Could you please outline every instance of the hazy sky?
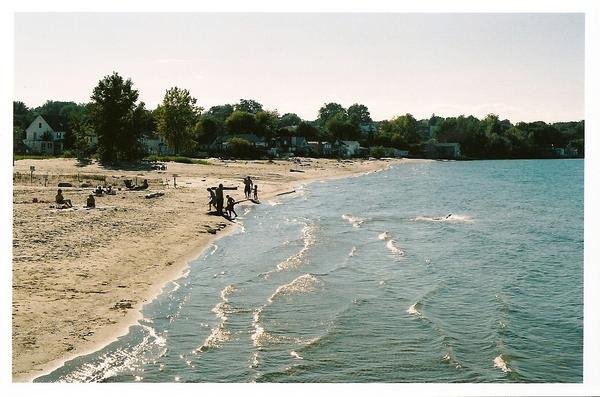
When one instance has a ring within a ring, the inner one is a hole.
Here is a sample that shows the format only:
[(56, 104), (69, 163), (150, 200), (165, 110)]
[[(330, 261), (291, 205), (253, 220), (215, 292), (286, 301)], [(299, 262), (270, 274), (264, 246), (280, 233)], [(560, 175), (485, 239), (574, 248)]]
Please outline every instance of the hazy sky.
[(161, 101), (166, 89), (175, 85), (189, 89), (206, 110), (212, 105), (237, 102), (241, 98), (255, 98), (268, 109), (278, 109), (279, 113), (294, 112), (306, 119), (313, 119), (324, 102), (336, 101), (347, 107), (357, 102), (368, 106), (374, 119), (378, 121), (409, 112), (421, 119), (434, 113), (445, 116), (468, 114), (479, 116), (494, 112), (513, 121), (556, 120), (578, 120), (584, 118), (584, 14), (151, 14), (132, 14), (22, 13), (15, 16), (15, 99), (24, 101), (30, 107), (39, 105), (48, 99), (87, 102), (97, 81), (114, 70), (131, 79), (149, 108), (153, 108)]

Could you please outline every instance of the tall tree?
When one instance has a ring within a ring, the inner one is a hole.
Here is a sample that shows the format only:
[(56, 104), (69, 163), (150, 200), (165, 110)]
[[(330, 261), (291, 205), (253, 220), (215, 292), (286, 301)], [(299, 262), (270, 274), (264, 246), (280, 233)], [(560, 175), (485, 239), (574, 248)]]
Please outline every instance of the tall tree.
[(256, 126), (255, 131), (257, 135), (262, 136), (268, 139), (273, 137), (277, 128), (279, 116), (276, 111), (258, 111), (255, 116), (255, 120)]
[(371, 116), (367, 106), (361, 104), (355, 103), (348, 108), (347, 112), (350, 123), (356, 126), (358, 126), (363, 123), (367, 123), (372, 122)]
[(196, 104), (196, 98), (192, 97), (187, 89), (181, 89), (177, 87), (172, 87), (166, 91), (162, 104), (158, 106), (156, 113), (157, 119), (157, 129), (159, 134), (164, 137), (167, 143), (177, 154), (191, 150), (194, 144), (195, 127), (201, 110)]
[(124, 80), (116, 71), (112, 74), (104, 77), (93, 90), (91, 123), (98, 137), (98, 150), (101, 160), (107, 162), (136, 159), (141, 155), (139, 141), (140, 133), (134, 127), (134, 113), (137, 107), (138, 91), (134, 89), (131, 79)]
[(308, 140), (317, 139), (319, 135), (319, 130), (311, 124), (305, 121), (301, 121), (298, 125), (298, 126), (295, 132), (296, 135), (299, 136), (306, 138)]
[(235, 110), (238, 111), (245, 112), (253, 114), (257, 113), (263, 109), (262, 105), (256, 101), (251, 99), (240, 99), (239, 103), (235, 105)]
[(225, 120), (225, 124), (228, 132), (232, 134), (253, 133), (255, 132), (256, 125), (256, 121), (254, 115), (248, 112), (238, 111), (236, 110)]
[(297, 126), (301, 123), (301, 119), (297, 114), (293, 113), (286, 113), (280, 117), (278, 124), (278, 128), (280, 128), (292, 126)]
[(349, 140), (358, 138), (358, 128), (349, 122), (348, 118), (342, 113), (338, 113), (326, 122), (325, 129), (330, 139)]
[(325, 127), (326, 123), (335, 116), (339, 114), (344, 117), (347, 117), (347, 113), (345, 108), (341, 104), (331, 102), (325, 104), (319, 109), (317, 121), (321, 127)]

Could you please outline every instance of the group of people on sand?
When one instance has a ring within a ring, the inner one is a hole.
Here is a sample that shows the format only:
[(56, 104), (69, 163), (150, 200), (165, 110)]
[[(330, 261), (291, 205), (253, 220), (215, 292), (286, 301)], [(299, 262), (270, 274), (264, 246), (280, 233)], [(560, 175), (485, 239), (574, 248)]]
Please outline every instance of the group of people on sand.
[(102, 185), (98, 185), (94, 191), (94, 195), (99, 196), (103, 196), (104, 194), (109, 195), (115, 195), (116, 193), (115, 189), (114, 191), (112, 184), (107, 187), (103, 187)]
[[(116, 195), (116, 191), (112, 185), (105, 187), (98, 185), (94, 190), (93, 194), (89, 194), (86, 200), (85, 208), (95, 208), (96, 204), (94, 196), (112, 195)], [(56, 208), (61, 209), (73, 208), (72, 200), (64, 198), (62, 189), (59, 188), (55, 197)], [(146, 178), (141, 185), (133, 185), (127, 190), (144, 190), (148, 188), (148, 182)]]
[(244, 184), (244, 191), (246, 199), (251, 199), (251, 195), (253, 191), (253, 198), (254, 200), (258, 200), (258, 185), (254, 184), (250, 176), (246, 176), (243, 180)]
[[(56, 208), (61, 209), (73, 208), (72, 200), (64, 198), (62, 191), (63, 190), (59, 188), (55, 197)], [(95, 201), (94, 194), (89, 194), (86, 200), (85, 208), (95, 208)]]
[[(224, 195), (223, 190), (234, 190), (238, 188), (234, 187), (224, 187), (222, 183), (215, 187), (206, 188), (210, 195), (210, 199), (208, 203), (209, 207), (209, 213), (214, 206), (217, 215), (226, 216), (231, 219), (233, 215), (238, 216), (234, 208), (238, 202), (234, 198), (229, 195)], [(244, 190), (246, 199), (251, 199), (252, 190), (254, 195), (253, 199), (258, 201), (258, 185), (253, 184), (253, 182), (250, 176), (247, 176), (243, 179), (244, 183)]]

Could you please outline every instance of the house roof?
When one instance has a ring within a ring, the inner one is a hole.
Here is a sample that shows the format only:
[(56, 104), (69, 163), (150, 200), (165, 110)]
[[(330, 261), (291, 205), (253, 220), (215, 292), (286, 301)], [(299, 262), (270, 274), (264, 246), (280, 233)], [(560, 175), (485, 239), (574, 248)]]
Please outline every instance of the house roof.
[(64, 132), (67, 130), (68, 122), (67, 118), (63, 116), (53, 115), (40, 115), (49, 125), (55, 132)]

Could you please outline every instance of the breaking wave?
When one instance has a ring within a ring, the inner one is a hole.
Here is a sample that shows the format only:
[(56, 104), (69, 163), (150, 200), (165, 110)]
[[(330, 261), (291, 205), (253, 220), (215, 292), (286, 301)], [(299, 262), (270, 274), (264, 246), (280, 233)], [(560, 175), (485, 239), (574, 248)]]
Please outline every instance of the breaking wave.
[(395, 240), (388, 240), (388, 241), (386, 244), (386, 248), (389, 250), (391, 254), (398, 256), (404, 256), (405, 254), (405, 252), (401, 249), (396, 246), (396, 244)]
[(389, 232), (387, 231), (384, 232), (378, 235), (378, 239), (381, 240), (387, 240), (391, 238), (391, 236)]
[(316, 227), (311, 224), (306, 224), (302, 230), (302, 237), (304, 244), (303, 248), (300, 251), (284, 260), (277, 265), (277, 270), (279, 271), (286, 270), (298, 267), (302, 262), (304, 258), (310, 247), (314, 245), (315, 241), (315, 233)]
[(458, 223), (473, 223), (474, 221), (472, 217), (467, 215), (447, 214), (448, 215), (435, 217), (429, 216), (418, 216), (410, 220), (415, 221), (437, 222)]
[(227, 314), (230, 309), (228, 296), (236, 290), (233, 285), (227, 285), (220, 293), (221, 301), (216, 304), (211, 310), (220, 320), (219, 324), (211, 330), (211, 333), (195, 351), (196, 354), (214, 348), (219, 348), (230, 339), (230, 332), (226, 327), (226, 323), (228, 319)]
[(493, 360), (494, 367), (497, 368), (501, 369), (502, 371), (506, 373), (508, 372), (512, 372), (511, 368), (509, 368), (507, 363), (504, 358), (502, 354), (498, 356)]
[(359, 228), (366, 220), (366, 218), (359, 217), (352, 215), (348, 214), (344, 214), (343, 216), (342, 214), (342, 218), (348, 221), (355, 228)]

